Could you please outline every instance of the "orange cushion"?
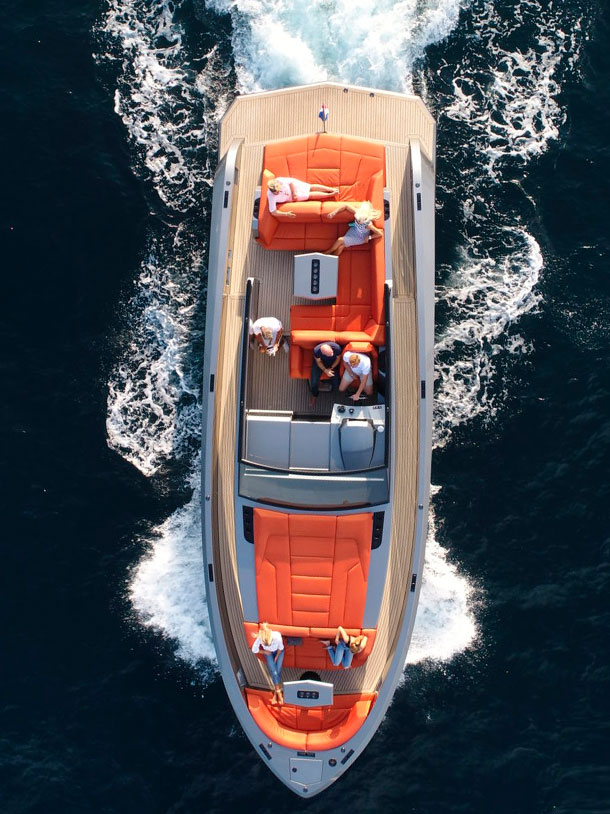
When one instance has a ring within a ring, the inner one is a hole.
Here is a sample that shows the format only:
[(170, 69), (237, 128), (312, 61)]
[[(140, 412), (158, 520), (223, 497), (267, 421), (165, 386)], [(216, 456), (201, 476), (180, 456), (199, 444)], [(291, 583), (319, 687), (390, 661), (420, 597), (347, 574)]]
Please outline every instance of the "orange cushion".
[(372, 529), (372, 513), (336, 516), (330, 515), (298, 515), (254, 508), (255, 562), (259, 619), (273, 623), (312, 627), (335, 628), (339, 625), (361, 629), (365, 604)]
[(273, 173), (265, 169), (262, 174), (261, 195), (259, 209), (258, 228), (259, 240), (266, 245), (270, 245), (277, 230), (278, 222), (269, 212), (267, 194), (269, 181), (276, 177)]
[(287, 704), (281, 705), (272, 705), (272, 692), (246, 688), (245, 692), (249, 710), (255, 722), (266, 735), (277, 744), (300, 751), (311, 750), (322, 751), (334, 748), (341, 745), (354, 736), (368, 715), (376, 699), (376, 693), (369, 693), (338, 695), (334, 697), (332, 706), (312, 708), (305, 708)]

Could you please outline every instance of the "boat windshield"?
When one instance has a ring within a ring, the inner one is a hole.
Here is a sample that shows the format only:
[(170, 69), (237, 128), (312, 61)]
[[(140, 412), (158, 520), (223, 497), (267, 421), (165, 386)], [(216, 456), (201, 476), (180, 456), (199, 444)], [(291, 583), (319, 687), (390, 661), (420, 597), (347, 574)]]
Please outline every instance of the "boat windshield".
[(239, 493), (242, 497), (275, 505), (315, 509), (325, 508), (332, 509), (371, 506), (387, 503), (389, 499), (388, 468), (348, 473), (329, 473), (309, 474), (264, 468), (241, 462), (239, 469)]

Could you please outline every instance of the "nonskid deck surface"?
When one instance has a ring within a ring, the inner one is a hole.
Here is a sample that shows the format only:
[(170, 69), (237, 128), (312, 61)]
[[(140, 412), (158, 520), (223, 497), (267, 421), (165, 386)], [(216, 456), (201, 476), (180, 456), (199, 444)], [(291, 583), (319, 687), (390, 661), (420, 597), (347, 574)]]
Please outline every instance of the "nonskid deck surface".
[[(344, 120), (347, 133), (386, 141), (386, 186), (390, 189), (392, 242), (393, 284), (394, 377), (392, 418), (399, 447), (394, 462), (393, 516), (388, 570), (372, 653), (362, 667), (344, 671), (321, 671), (320, 678), (334, 683), (336, 693), (376, 691), (391, 660), (407, 596), (415, 531), (418, 415), (417, 334), (410, 214), (411, 192), (408, 180), (408, 147), (403, 146), (407, 134), (424, 135), (421, 122), (410, 122), (402, 97), (391, 97), (391, 120), (371, 122), (368, 94), (332, 88), (323, 99), (312, 90), (309, 120), (303, 122), (303, 103), (293, 104), (291, 92), (286, 92), (286, 106), (264, 94), (251, 100), (250, 114), (236, 106), (223, 123), (222, 150), (236, 137), (248, 136), (241, 150), (239, 186), (234, 225), (230, 279), (224, 293), (217, 380), (214, 437), (213, 507), (214, 557), (224, 630), (236, 672), (240, 666), (249, 687), (265, 689), (271, 686), (266, 668), (250, 651), (243, 632), (244, 619), (237, 575), (234, 503), (237, 393), (243, 310), (247, 278), (260, 279), (258, 314), (278, 316), (288, 331), (290, 306), (298, 301), (292, 297), (292, 253), (265, 251), (252, 237), (251, 216), (254, 191), (260, 180), (265, 140), (315, 130), (315, 106), (335, 95), (332, 124)], [(250, 352), (249, 407), (310, 413), (307, 381), (289, 378), (288, 355), (280, 351), (275, 359)], [(321, 393), (313, 413), (329, 414), (333, 399), (330, 394)], [(282, 675), (286, 681), (299, 678), (303, 669), (285, 668)], [(410, 107), (413, 118), (420, 119), (420, 108)], [(432, 153), (433, 136), (429, 135), (427, 149)], [(378, 111), (383, 96), (374, 99)]]

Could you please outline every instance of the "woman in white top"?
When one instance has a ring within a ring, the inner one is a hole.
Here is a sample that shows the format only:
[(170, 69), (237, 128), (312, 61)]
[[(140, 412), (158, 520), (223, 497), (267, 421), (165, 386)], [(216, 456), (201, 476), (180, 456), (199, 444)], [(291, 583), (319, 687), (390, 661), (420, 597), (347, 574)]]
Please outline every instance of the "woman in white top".
[(250, 324), (249, 334), (253, 341), (258, 342), (259, 352), (274, 356), (281, 345), (287, 353), (289, 349), (287, 341), (283, 336), (283, 326), (280, 320), (274, 317), (262, 317)]
[(363, 354), (350, 352), (348, 351), (343, 357), (345, 368), (339, 387), (339, 392), (344, 392), (352, 383), (358, 377), (360, 381), (357, 391), (351, 397), (354, 401), (358, 400), (363, 392), (368, 396), (372, 395), (373, 391), (372, 367), (370, 358)]
[(269, 211), (275, 218), (295, 218), (296, 214), (291, 211), (277, 211), (277, 204), (294, 201), (323, 200), (333, 197), (338, 194), (339, 189), (319, 184), (309, 184), (294, 178), (277, 177), (269, 181), (267, 192)]
[(372, 239), (380, 238), (383, 233), (371, 222), (381, 217), (381, 212), (374, 209), (369, 201), (365, 201), (356, 209), (352, 204), (345, 204), (328, 214), (328, 219), (332, 219), (339, 213), (346, 210), (350, 211), (355, 217), (354, 221), (349, 223), (349, 227), (345, 235), (337, 239), (326, 253), (339, 256), (346, 247), (363, 244)]
[(281, 675), (281, 671), (284, 657), (284, 646), (282, 636), (279, 631), (273, 631), (270, 627), (268, 623), (264, 622), (259, 625), (258, 635), (252, 647), (252, 653), (257, 654), (262, 648), (274, 686), (274, 690), (272, 703), (284, 704)]

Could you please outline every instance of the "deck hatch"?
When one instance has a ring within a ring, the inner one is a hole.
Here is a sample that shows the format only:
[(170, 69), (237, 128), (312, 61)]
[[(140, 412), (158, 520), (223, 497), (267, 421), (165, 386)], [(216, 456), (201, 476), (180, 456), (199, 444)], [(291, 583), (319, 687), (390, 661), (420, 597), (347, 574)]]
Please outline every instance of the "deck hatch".
[(213, 582), (214, 581), (213, 570), (213, 566), (212, 564), (208, 564), (208, 570), (209, 582)]
[(227, 209), (226, 208), (228, 207), (229, 195), (229, 191), (227, 190), (225, 190), (224, 195), (224, 199), (223, 208)]
[(341, 761), (342, 766), (343, 765), (347, 763), (347, 762), (355, 752), (352, 748), (345, 756)]
[(263, 744), (261, 743), (260, 742), (259, 747), (268, 760), (272, 759), (270, 754)]
[(415, 572), (413, 575), (412, 573), (411, 585), (410, 590), (411, 592), (415, 592), (416, 585), (417, 579), (417, 575)]
[(426, 398), (426, 384), (425, 380), (421, 380), (421, 398), (424, 399)]
[(214, 392), (215, 377), (214, 374), (211, 374), (210, 377), (210, 383), (209, 388), (210, 392)]
[(422, 203), (421, 194), (419, 191), (416, 195), (417, 201), (417, 210), (420, 211), (421, 211), (422, 207)]

